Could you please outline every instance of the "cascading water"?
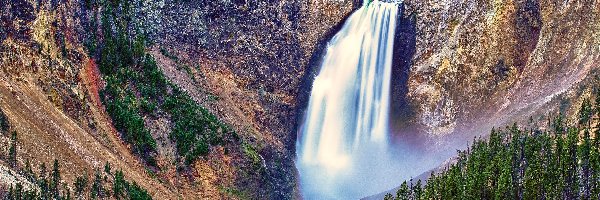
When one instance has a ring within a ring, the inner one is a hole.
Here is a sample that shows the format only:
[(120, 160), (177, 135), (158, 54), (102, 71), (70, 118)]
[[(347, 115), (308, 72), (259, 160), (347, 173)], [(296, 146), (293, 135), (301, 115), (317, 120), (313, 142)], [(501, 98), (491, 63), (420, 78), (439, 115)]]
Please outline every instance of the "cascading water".
[(362, 7), (350, 16), (342, 28), (329, 43), (318, 75), (314, 80), (309, 102), (297, 144), (297, 167), (300, 171), (302, 195), (307, 199), (338, 199), (357, 198), (393, 187), (396, 182), (376, 180), (385, 175), (382, 169), (391, 168), (388, 150), (388, 123), (391, 70), (394, 36), (398, 11), (398, 4), (378, 1), (366, 1)]

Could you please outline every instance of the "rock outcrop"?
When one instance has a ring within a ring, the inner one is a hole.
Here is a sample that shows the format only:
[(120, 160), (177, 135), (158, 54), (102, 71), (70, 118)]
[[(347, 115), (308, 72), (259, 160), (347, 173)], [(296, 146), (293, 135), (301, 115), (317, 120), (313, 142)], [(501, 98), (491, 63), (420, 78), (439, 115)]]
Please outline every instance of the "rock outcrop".
[[(159, 66), (171, 82), (184, 89), (192, 98), (234, 129), (248, 143), (212, 149), (209, 156), (198, 160), (184, 178), (178, 175), (179, 169), (164, 169), (155, 177), (120, 139), (98, 97), (103, 85), (93, 62), (86, 51), (93, 19), (99, 19), (94, 0), (0, 0), (0, 108), (6, 115), (13, 129), (23, 133), (23, 157), (39, 162), (48, 163), (54, 158), (70, 162), (66, 180), (71, 182), (75, 173), (100, 167), (107, 159), (122, 168), (130, 178), (146, 187), (158, 198), (240, 198), (289, 199), (298, 194), (297, 175), (294, 167), (296, 130), (309, 94), (312, 82), (328, 40), (335, 34), (346, 17), (363, 2), (356, 0), (337, 1), (315, 0), (268, 1), (232, 0), (135, 1), (131, 4), (133, 21), (154, 44), (147, 51), (155, 57)], [(487, 133), (491, 127), (555, 113), (566, 102), (576, 104), (591, 91), (600, 61), (600, 1), (506, 0), (405, 0), (396, 33), (392, 98), (392, 128), (395, 138), (428, 150), (448, 149), (457, 141), (471, 140), (474, 135)], [(155, 134), (168, 131), (168, 122), (163, 119), (146, 119), (146, 123)], [(172, 151), (165, 147), (157, 152), (166, 159), (174, 157)], [(0, 137), (3, 144), (9, 140), (6, 133)], [(257, 168), (241, 166), (249, 163), (257, 164)], [(237, 148), (237, 152), (229, 154), (227, 148)]]
[[(241, 146), (229, 146), (213, 149), (210, 155), (196, 162), (186, 177), (178, 175), (180, 170), (169, 167), (153, 172), (123, 144), (106, 113), (97, 92), (105, 86), (93, 61), (86, 52), (94, 29), (102, 18), (101, 2), (69, 0), (57, 1), (18, 1), (1, 1), (0, 54), (3, 93), (0, 103), (14, 129), (28, 134), (20, 134), (23, 140), (21, 165), (26, 157), (37, 163), (48, 163), (56, 158), (63, 162), (72, 161), (65, 173), (69, 183), (81, 171), (92, 171), (109, 161), (115, 166), (124, 169), (128, 177), (148, 188), (156, 198), (243, 198), (288, 199), (297, 194), (297, 177), (294, 165), (297, 110), (302, 101), (297, 98), (314, 51), (323, 48), (337, 25), (362, 2), (340, 1), (205, 1), (201, 0), (183, 1), (135, 1), (131, 4), (133, 21), (154, 44), (148, 51), (157, 58), (159, 66), (171, 81), (188, 92), (196, 102), (207, 108), (232, 127), (248, 143)], [(169, 122), (162, 119), (145, 119), (146, 123), (155, 135), (164, 135)], [(45, 119), (43, 115), (52, 115), (47, 124), (36, 125), (34, 131), (30, 132), (34, 118), (18, 116), (29, 112)], [(158, 154), (161, 159), (173, 158), (172, 144), (161, 142)], [(16, 97), (37, 100), (24, 107), (11, 99)], [(40, 150), (38, 145), (56, 142), (45, 154), (32, 153)], [(259, 162), (258, 169), (247, 166), (249, 159)], [(230, 148), (241, 149), (227, 153)], [(7, 141), (8, 135), (3, 135), (3, 141)], [(16, 109), (26, 107), (29, 111)]]
[[(443, 144), (443, 138), (459, 141), (470, 140), (473, 136), (486, 133), (494, 126), (500, 126), (513, 121), (524, 121), (532, 115), (553, 113), (551, 107), (558, 107), (556, 101), (551, 101), (554, 97), (572, 90), (578, 90), (583, 80), (593, 77), (592, 72), (600, 66), (600, 50), (598, 36), (600, 32), (600, 3), (595, 1), (570, 1), (566, 2), (538, 0), (484, 1), (456, 0), (434, 1), (406, 0), (406, 16), (416, 21), (416, 46), (408, 77), (406, 95), (393, 98), (406, 98), (407, 104), (416, 107), (410, 109), (409, 120), (434, 143)], [(402, 126), (397, 133), (402, 136)], [(544, 112), (537, 112), (543, 107)]]

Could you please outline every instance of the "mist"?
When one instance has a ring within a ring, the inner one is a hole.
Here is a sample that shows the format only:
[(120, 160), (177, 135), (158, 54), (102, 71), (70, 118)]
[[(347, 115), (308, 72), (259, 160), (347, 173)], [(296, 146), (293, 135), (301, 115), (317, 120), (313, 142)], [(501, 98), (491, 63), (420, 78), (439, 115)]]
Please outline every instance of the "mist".
[(418, 148), (414, 149), (407, 145), (403, 144), (390, 144), (386, 147), (379, 144), (367, 143), (358, 149), (351, 159), (346, 167), (334, 170), (327, 170), (326, 166), (314, 165), (297, 165), (300, 172), (301, 191), (304, 199), (357, 199), (382, 192), (397, 187), (404, 181), (421, 174), (440, 164), (446, 157), (432, 153), (434, 152)]

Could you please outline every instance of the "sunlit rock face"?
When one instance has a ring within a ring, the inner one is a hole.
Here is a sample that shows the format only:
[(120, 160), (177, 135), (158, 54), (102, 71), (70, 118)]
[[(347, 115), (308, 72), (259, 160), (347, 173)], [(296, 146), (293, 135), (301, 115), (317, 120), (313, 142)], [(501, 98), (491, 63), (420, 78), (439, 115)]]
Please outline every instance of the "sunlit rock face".
[(219, 105), (213, 107), (216, 113), (234, 126), (240, 135), (258, 147), (257, 151), (265, 168), (257, 172), (236, 171), (236, 185), (240, 188), (246, 188), (250, 196), (260, 199), (289, 199), (298, 194), (297, 173), (294, 166), (296, 130), (298, 105), (303, 105), (306, 100), (298, 98), (298, 94), (307, 88), (301, 86), (305, 75), (311, 68), (308, 64), (314, 52), (321, 50), (332, 34), (339, 29), (338, 25), (363, 2), (349, 0), (345, 1), (302, 0), (280, 1), (229, 1), (225, 0), (209, 1), (198, 0), (178, 1), (164, 0), (160, 1), (143, 1), (139, 10), (142, 15), (138, 16), (152, 39), (160, 46), (176, 53), (181, 60), (190, 63), (192, 67), (197, 65), (205, 78), (200, 84), (209, 91), (220, 97)]
[[(189, 171), (198, 171), (197, 177), (207, 181), (198, 187), (180, 188), (181, 193), (196, 195), (195, 198), (223, 198), (230, 194), (223, 187), (242, 188), (245, 195), (258, 199), (291, 199), (298, 193), (296, 170), (294, 166), (297, 110), (298, 100), (297, 95), (311, 56), (329, 37), (330, 33), (354, 9), (363, 3), (356, 1), (333, 1), (311, 0), (271, 1), (189, 0), (183, 1), (161, 0), (155, 1), (139, 0), (131, 3), (132, 33), (137, 32), (133, 26), (138, 24), (153, 44), (148, 48), (161, 58), (159, 48), (177, 57), (177, 62), (166, 62), (197, 69), (202, 76), (197, 82), (187, 81), (186, 85), (192, 85), (219, 98), (216, 102), (202, 101), (198, 102), (229, 124), (247, 141), (256, 148), (260, 158), (261, 170), (245, 166), (227, 165), (229, 158), (211, 157), (205, 160), (207, 164)], [(91, 115), (84, 101), (85, 91), (79, 74), (87, 63), (84, 41), (89, 40), (93, 29), (91, 19), (101, 20), (99, 6), (83, 0), (43, 1), (0, 1), (0, 61), (2, 77), (16, 77), (21, 74), (32, 74), (33, 79), (47, 94), (67, 114), (87, 127)], [(60, 47), (66, 43), (69, 62), (62, 60)], [(247, 155), (233, 155), (233, 160), (248, 160)], [(165, 173), (170, 177), (175, 174), (174, 169)], [(241, 149), (239, 145), (230, 148)]]
[[(546, 110), (557, 102), (551, 100), (556, 96), (575, 89), (599, 65), (600, 3), (591, 1), (540, 1), (536, 0), (498, 1), (447, 0), (436, 1), (406, 0), (406, 17), (415, 20), (415, 51), (410, 60), (411, 66), (401, 71), (408, 76), (406, 94), (400, 93), (392, 98), (403, 99), (410, 109), (405, 109), (392, 120), (393, 135), (401, 140), (409, 140), (416, 137), (427, 141), (421, 148), (428, 149), (454, 149), (453, 144), (465, 145), (474, 135), (485, 134), (493, 126), (499, 126), (512, 121), (524, 121), (542, 109)], [(409, 125), (393, 125), (399, 121), (411, 121)]]

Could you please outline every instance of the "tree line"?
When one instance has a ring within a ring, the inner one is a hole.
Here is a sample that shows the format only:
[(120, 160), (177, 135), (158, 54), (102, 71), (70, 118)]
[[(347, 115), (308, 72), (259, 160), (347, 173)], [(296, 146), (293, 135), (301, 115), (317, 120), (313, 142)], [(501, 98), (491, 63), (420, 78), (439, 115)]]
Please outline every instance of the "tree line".
[(16, 183), (9, 186), (8, 190), (0, 195), (1, 199), (12, 200), (47, 199), (63, 200), (78, 199), (103, 199), (107, 198), (139, 200), (148, 200), (152, 198), (147, 191), (136, 183), (125, 180), (123, 171), (119, 170), (113, 171), (108, 162), (104, 165), (104, 170), (96, 169), (94, 174), (94, 178), (90, 182), (90, 178), (87, 173), (78, 175), (72, 184), (63, 181), (60, 169), (60, 162), (55, 158), (50, 172), (43, 162), (38, 167), (39, 171), (35, 173), (30, 162), (27, 158), (22, 169), (17, 164), (17, 131), (12, 131), (10, 138), (10, 145), (8, 154), (8, 162), (11, 168), (21, 176), (25, 178), (27, 183), (16, 180)]
[[(130, 1), (105, 1), (87, 0), (86, 5), (92, 12), (88, 25), (92, 31), (87, 37), (85, 44), (89, 54), (98, 61), (99, 68), (106, 85), (100, 92), (100, 97), (115, 127), (121, 134), (122, 139), (131, 145), (132, 151), (141, 157), (149, 166), (158, 166), (155, 159), (157, 143), (146, 126), (144, 120), (164, 116), (169, 118), (172, 124), (169, 139), (175, 141), (178, 160), (187, 165), (191, 163), (201, 156), (208, 155), (211, 146), (224, 145), (226, 134), (231, 134), (234, 139), (239, 139), (237, 135), (233, 130), (205, 108), (198, 104), (184, 91), (167, 79), (156, 63), (154, 57), (146, 52), (149, 41), (142, 30), (134, 24)], [(171, 54), (170, 59), (177, 59)]]
[(578, 121), (573, 124), (567, 123), (565, 117), (560, 115), (549, 120), (547, 128), (526, 128), (520, 127), (515, 124), (502, 129), (492, 129), (489, 137), (486, 141), (478, 137), (467, 150), (459, 151), (457, 161), (442, 171), (437, 173), (432, 172), (425, 185), (419, 180), (415, 182), (404, 182), (395, 194), (387, 194), (384, 199), (388, 200), (447, 199), (600, 199), (600, 136), (600, 120), (593, 120), (594, 116), (600, 116), (600, 95), (596, 96), (595, 103), (585, 98), (578, 113)]

